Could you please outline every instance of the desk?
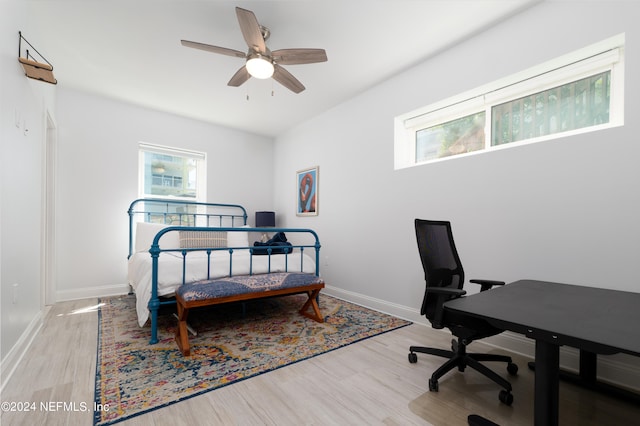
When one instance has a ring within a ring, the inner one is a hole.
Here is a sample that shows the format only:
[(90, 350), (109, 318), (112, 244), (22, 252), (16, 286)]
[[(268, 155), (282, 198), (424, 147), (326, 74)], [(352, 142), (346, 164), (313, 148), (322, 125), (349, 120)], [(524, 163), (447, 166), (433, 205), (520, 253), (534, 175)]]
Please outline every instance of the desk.
[(595, 354), (625, 353), (640, 356), (640, 293), (635, 293), (531, 280), (521, 280), (504, 286), (445, 303), (445, 309), (482, 318), (498, 328), (519, 333), (535, 340), (535, 359), (534, 424), (538, 426), (558, 426), (559, 366), (559, 347), (565, 345), (580, 349), (586, 361), (581, 360), (581, 366), (594, 370), (583, 374), (595, 380)]

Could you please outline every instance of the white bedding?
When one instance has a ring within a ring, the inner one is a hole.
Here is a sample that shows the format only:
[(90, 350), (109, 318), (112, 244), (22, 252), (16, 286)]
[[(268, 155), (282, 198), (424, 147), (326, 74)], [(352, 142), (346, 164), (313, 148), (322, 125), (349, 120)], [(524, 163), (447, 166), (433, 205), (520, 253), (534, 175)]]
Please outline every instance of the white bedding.
[[(128, 279), (129, 283), (135, 291), (138, 320), (140, 327), (144, 326), (149, 316), (148, 304), (151, 297), (152, 269), (152, 260), (150, 255), (148, 251), (135, 253), (129, 258)], [(158, 278), (158, 296), (171, 296), (177, 287), (182, 284), (182, 277), (183, 259), (180, 253), (164, 252), (159, 255)], [(207, 278), (207, 256), (205, 251), (191, 252), (187, 255), (186, 278), (187, 283)], [(271, 255), (271, 272), (284, 272), (286, 263), (289, 272), (300, 272), (301, 254), (297, 252), (287, 255), (277, 255)], [(225, 250), (212, 253), (210, 263), (210, 279), (229, 276), (229, 252)], [(233, 250), (232, 275), (245, 275), (249, 274), (251, 256), (248, 250)], [(252, 262), (252, 272), (255, 274), (268, 272), (269, 255), (255, 255)], [(311, 257), (304, 253), (303, 272), (315, 273), (315, 261)]]

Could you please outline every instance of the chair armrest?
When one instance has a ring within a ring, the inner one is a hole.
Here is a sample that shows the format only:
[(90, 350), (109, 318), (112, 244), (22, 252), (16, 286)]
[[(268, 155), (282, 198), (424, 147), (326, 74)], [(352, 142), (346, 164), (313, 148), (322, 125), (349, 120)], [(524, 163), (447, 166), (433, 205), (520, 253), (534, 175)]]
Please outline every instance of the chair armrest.
[(442, 287), (429, 287), (427, 291), (433, 293), (441, 295), (453, 296), (454, 297), (460, 297), (464, 295), (466, 295), (466, 291), (462, 289)]
[(490, 280), (478, 279), (472, 279), (468, 282), (478, 284), (482, 285), (481, 286), (481, 291), (485, 291), (490, 289), (495, 286), (501, 286), (506, 284), (505, 282), (501, 281)]

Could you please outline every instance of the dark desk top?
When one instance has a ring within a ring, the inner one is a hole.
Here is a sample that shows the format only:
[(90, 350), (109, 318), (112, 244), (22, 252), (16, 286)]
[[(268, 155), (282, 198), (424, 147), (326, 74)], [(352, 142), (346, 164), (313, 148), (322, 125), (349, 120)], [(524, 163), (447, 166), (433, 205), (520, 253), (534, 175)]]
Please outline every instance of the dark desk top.
[(444, 305), (447, 309), (482, 318), (499, 328), (524, 334), (528, 337), (587, 350), (594, 353), (609, 354), (622, 352), (640, 356), (640, 293), (635, 293), (531, 280), (521, 280), (510, 284), (448, 302)]

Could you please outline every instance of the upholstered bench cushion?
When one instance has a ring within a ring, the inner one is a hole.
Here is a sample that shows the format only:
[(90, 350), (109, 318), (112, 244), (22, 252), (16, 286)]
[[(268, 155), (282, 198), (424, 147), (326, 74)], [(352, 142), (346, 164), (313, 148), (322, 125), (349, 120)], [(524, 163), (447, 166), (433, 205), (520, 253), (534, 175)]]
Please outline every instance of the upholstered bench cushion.
[(221, 278), (213, 280), (206, 280), (182, 285), (175, 291), (186, 302), (219, 298), (232, 296), (242, 294), (253, 293), (290, 288), (301, 287), (308, 285), (325, 283), (321, 278), (309, 273), (269, 273), (271, 274), (243, 275)]

